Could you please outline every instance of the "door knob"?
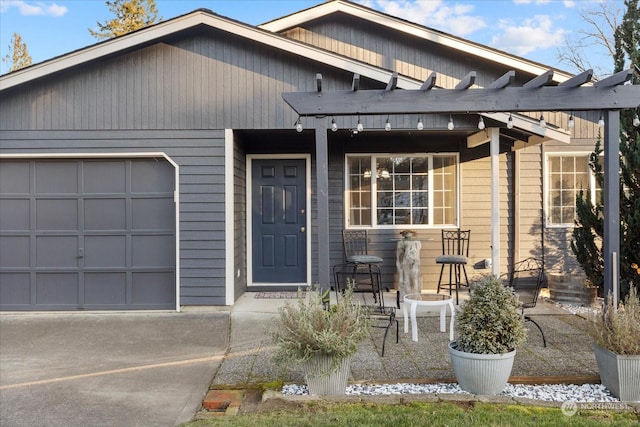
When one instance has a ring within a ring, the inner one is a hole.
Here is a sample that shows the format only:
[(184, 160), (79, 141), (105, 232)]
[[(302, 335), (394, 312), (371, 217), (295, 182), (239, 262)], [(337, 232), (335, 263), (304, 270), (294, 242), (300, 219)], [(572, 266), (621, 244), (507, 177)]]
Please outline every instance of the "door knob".
[(300, 231), (303, 233), (305, 232), (305, 227), (301, 227)]

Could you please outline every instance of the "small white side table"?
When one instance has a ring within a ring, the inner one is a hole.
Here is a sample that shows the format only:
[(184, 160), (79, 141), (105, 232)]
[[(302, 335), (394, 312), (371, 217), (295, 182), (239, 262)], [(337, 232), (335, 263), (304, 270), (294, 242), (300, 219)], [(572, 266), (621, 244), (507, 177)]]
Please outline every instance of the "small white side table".
[(408, 294), (404, 296), (404, 304), (403, 308), (404, 318), (404, 332), (408, 334), (408, 320), (407, 305), (410, 305), (410, 314), (412, 329), (412, 340), (417, 342), (418, 338), (416, 316), (416, 310), (418, 305), (423, 306), (436, 307), (440, 307), (440, 332), (446, 332), (446, 308), (449, 307), (451, 312), (450, 321), (450, 340), (453, 341), (454, 337), (454, 325), (455, 311), (452, 297), (448, 295), (433, 294), (427, 293), (415, 293), (413, 294)]

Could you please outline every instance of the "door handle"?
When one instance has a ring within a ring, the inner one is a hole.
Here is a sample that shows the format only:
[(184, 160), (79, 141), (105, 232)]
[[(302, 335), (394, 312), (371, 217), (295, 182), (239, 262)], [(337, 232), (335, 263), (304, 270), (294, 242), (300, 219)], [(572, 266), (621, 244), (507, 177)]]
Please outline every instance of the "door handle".
[(300, 230), (303, 234), (305, 231), (305, 227), (301, 227)]

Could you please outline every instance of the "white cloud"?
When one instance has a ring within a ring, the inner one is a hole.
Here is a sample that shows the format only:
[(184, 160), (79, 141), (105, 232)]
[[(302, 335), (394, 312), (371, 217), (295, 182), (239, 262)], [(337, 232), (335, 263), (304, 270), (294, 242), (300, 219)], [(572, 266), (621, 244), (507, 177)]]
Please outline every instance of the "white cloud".
[(65, 15), (68, 10), (67, 7), (58, 5), (55, 3), (48, 4), (41, 2), (28, 2), (21, 0), (0, 0), (0, 13), (4, 13), (13, 7), (17, 8), (20, 14), (24, 16), (30, 16), (41, 15), (59, 17)]
[(464, 36), (481, 29), (485, 28), (487, 24), (483, 18), (472, 14), (474, 6), (470, 4), (451, 4), (442, 0), (421, 1), (411, 0), (364, 0), (360, 2), (369, 7), (377, 9), (385, 13), (413, 22), (447, 32), (460, 36)]
[(510, 20), (501, 20), (498, 25), (502, 32), (492, 38), (491, 45), (499, 49), (515, 53), (522, 56), (539, 49), (545, 49), (561, 45), (566, 36), (569, 31), (563, 29), (553, 28), (553, 22), (548, 15), (536, 15), (533, 17), (525, 20), (517, 24)]

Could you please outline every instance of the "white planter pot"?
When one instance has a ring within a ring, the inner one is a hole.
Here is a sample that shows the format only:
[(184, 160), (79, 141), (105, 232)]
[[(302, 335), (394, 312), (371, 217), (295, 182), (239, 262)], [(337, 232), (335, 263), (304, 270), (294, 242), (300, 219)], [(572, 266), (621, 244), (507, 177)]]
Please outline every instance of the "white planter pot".
[(332, 357), (325, 355), (316, 355), (302, 365), (305, 375), (305, 379), (308, 386), (310, 395), (344, 395), (346, 390), (347, 383), (350, 373), (350, 357), (340, 361), (337, 368), (331, 371), (332, 365)]
[(623, 401), (640, 401), (640, 355), (619, 355), (594, 343), (592, 346), (594, 351), (602, 384), (616, 397)]
[(454, 341), (449, 344), (449, 348), (453, 369), (459, 384), (462, 389), (473, 394), (492, 395), (501, 393), (506, 385), (510, 376), (516, 351), (503, 354), (480, 354), (463, 352), (457, 349), (457, 343)]

